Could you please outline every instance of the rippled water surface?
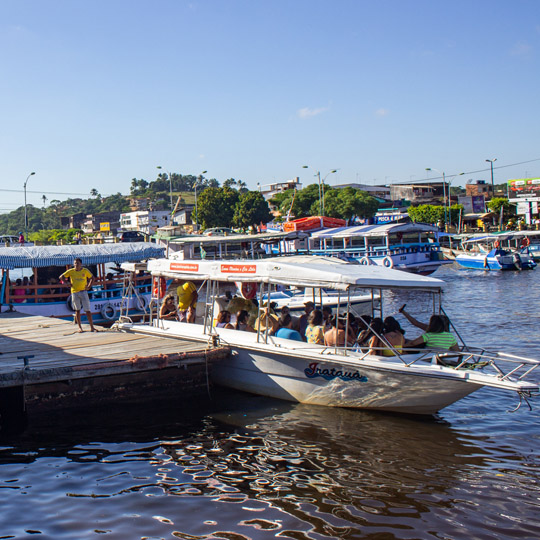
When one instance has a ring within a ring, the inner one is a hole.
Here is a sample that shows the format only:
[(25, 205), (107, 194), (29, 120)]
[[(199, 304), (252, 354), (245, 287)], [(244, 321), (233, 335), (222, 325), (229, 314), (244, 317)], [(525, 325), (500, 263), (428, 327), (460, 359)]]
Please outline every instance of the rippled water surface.
[[(32, 418), (24, 433), (0, 433), (0, 538), (84, 539), (89, 538), (129, 539), (247, 539), (287, 538), (302, 539), (354, 538), (389, 539), (540, 539), (540, 399), (531, 413), (525, 405), (514, 413), (506, 412), (517, 405), (516, 396), (485, 389), (477, 392), (429, 419), (300, 405), (214, 389), (211, 402), (204, 397), (189, 403), (156, 403), (134, 408), (125, 406)], [(447, 311), (467, 341), (539, 358), (540, 271), (491, 275), (448, 267), (434, 275), (449, 282), (444, 295)], [(406, 302), (409, 312), (427, 319), (427, 307), (415, 293), (391, 296), (386, 316)], [(416, 336), (419, 332), (407, 326), (407, 336)]]

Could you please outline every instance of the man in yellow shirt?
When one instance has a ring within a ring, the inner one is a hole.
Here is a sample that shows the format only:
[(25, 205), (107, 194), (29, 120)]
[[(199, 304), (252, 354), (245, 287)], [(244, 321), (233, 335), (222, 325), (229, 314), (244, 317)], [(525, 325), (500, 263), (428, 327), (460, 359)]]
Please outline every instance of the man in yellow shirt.
[(177, 288), (179, 321), (181, 322), (195, 323), (196, 315), (196, 306), (198, 298), (198, 294), (196, 286), (191, 282), (187, 281), (182, 283), (179, 279), (177, 282), (181, 283)]
[(87, 291), (92, 288), (94, 277), (88, 269), (82, 267), (82, 262), (80, 258), (75, 258), (73, 267), (65, 272), (60, 276), (60, 280), (67, 277), (71, 284), (71, 297), (73, 306), (75, 310), (75, 319), (79, 327), (79, 332), (83, 332), (80, 312), (83, 308), (87, 318), (92, 332), (97, 331), (94, 326), (91, 311), (90, 303)]

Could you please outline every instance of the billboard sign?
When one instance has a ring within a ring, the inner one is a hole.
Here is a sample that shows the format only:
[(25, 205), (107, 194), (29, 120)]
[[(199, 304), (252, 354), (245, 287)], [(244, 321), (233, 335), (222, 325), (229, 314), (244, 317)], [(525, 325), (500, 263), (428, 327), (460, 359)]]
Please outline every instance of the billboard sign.
[(516, 179), (508, 180), (507, 184), (508, 188), (508, 192), (509, 198), (538, 197), (540, 196), (540, 178), (527, 178), (523, 179)]

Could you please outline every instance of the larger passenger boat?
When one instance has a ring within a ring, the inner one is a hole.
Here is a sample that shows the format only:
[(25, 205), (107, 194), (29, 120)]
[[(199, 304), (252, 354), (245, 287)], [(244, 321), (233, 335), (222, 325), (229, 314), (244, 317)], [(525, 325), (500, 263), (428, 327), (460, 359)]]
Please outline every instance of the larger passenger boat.
[[(517, 392), (522, 399), (538, 391), (538, 383), (524, 379), (540, 364), (536, 360), (464, 346), (460, 352), (427, 349), (400, 351), (378, 336), (388, 347), (383, 350), (363, 350), (353, 347), (324, 346), (275, 337), (269, 334), (268, 323), (257, 325), (260, 330), (256, 333), (213, 326), (223, 288), (234, 282), (257, 284), (260, 307), (264, 296), (280, 285), (334, 289), (342, 301), (337, 310), (349, 318), (349, 300), (358, 288), (374, 292), (412, 290), (432, 295), (434, 309), (441, 310), (443, 281), (381, 267), (350, 264), (331, 258), (305, 256), (256, 260), (226, 261), (183, 260), (172, 258), (148, 261), (148, 269), (158, 282), (166, 278), (203, 282), (198, 298), (205, 298), (205, 308), (195, 324), (153, 318), (148, 323), (136, 323), (124, 317), (117, 324), (119, 330), (185, 339), (209, 344), (227, 343), (233, 349), (230, 357), (212, 368), (211, 377), (218, 384), (244, 391), (285, 400), (320, 405), (370, 409), (419, 414), (432, 414), (485, 386)], [(259, 307), (259, 321), (263, 323), (266, 316)]]
[(425, 275), (433, 273), (442, 265), (448, 262), (445, 258), (438, 242), (438, 228), (430, 225), (418, 223), (394, 223), (396, 224), (354, 226), (320, 230), (311, 234), (310, 243), (310, 252), (315, 255), (335, 256), (346, 260), (358, 262), (365, 265), (377, 265)]
[[(129, 275), (129, 282), (125, 282), (125, 277), (119, 266), (122, 262), (132, 262), (143, 261), (153, 257), (164, 257), (164, 248), (152, 243), (119, 243), (113, 244), (50, 246), (16, 247), (0, 247), (0, 267), (2, 274), (0, 297), (0, 309), (35, 315), (55, 317), (69, 319), (73, 317), (74, 311), (72, 304), (69, 285), (60, 283), (59, 276), (73, 264), (74, 258), (80, 258), (83, 265), (91, 271), (95, 277), (94, 285), (89, 295), (93, 320), (97, 323), (109, 323), (116, 320), (121, 309), (133, 315), (143, 315), (151, 298), (151, 286), (148, 274)], [(127, 305), (122, 296), (123, 285), (129, 285), (133, 291), (132, 297)]]

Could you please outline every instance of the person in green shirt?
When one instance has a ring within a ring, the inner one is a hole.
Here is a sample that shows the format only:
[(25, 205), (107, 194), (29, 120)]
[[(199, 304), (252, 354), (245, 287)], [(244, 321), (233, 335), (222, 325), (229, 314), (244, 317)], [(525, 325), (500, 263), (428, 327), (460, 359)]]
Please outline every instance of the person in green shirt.
[(427, 348), (434, 348), (447, 350), (460, 351), (460, 349), (456, 339), (446, 328), (445, 319), (439, 315), (433, 315), (430, 319), (426, 332), (414, 340), (406, 342), (406, 347), (414, 349), (424, 345)]
[(71, 287), (71, 296), (73, 308), (75, 309), (75, 319), (81, 333), (84, 331), (81, 324), (81, 317), (80, 312), (82, 308), (85, 312), (92, 332), (97, 331), (93, 324), (93, 322), (88, 292), (92, 288), (94, 277), (90, 271), (82, 266), (82, 260), (75, 257), (73, 267), (65, 272), (59, 277), (61, 281), (66, 278), (70, 281)]

